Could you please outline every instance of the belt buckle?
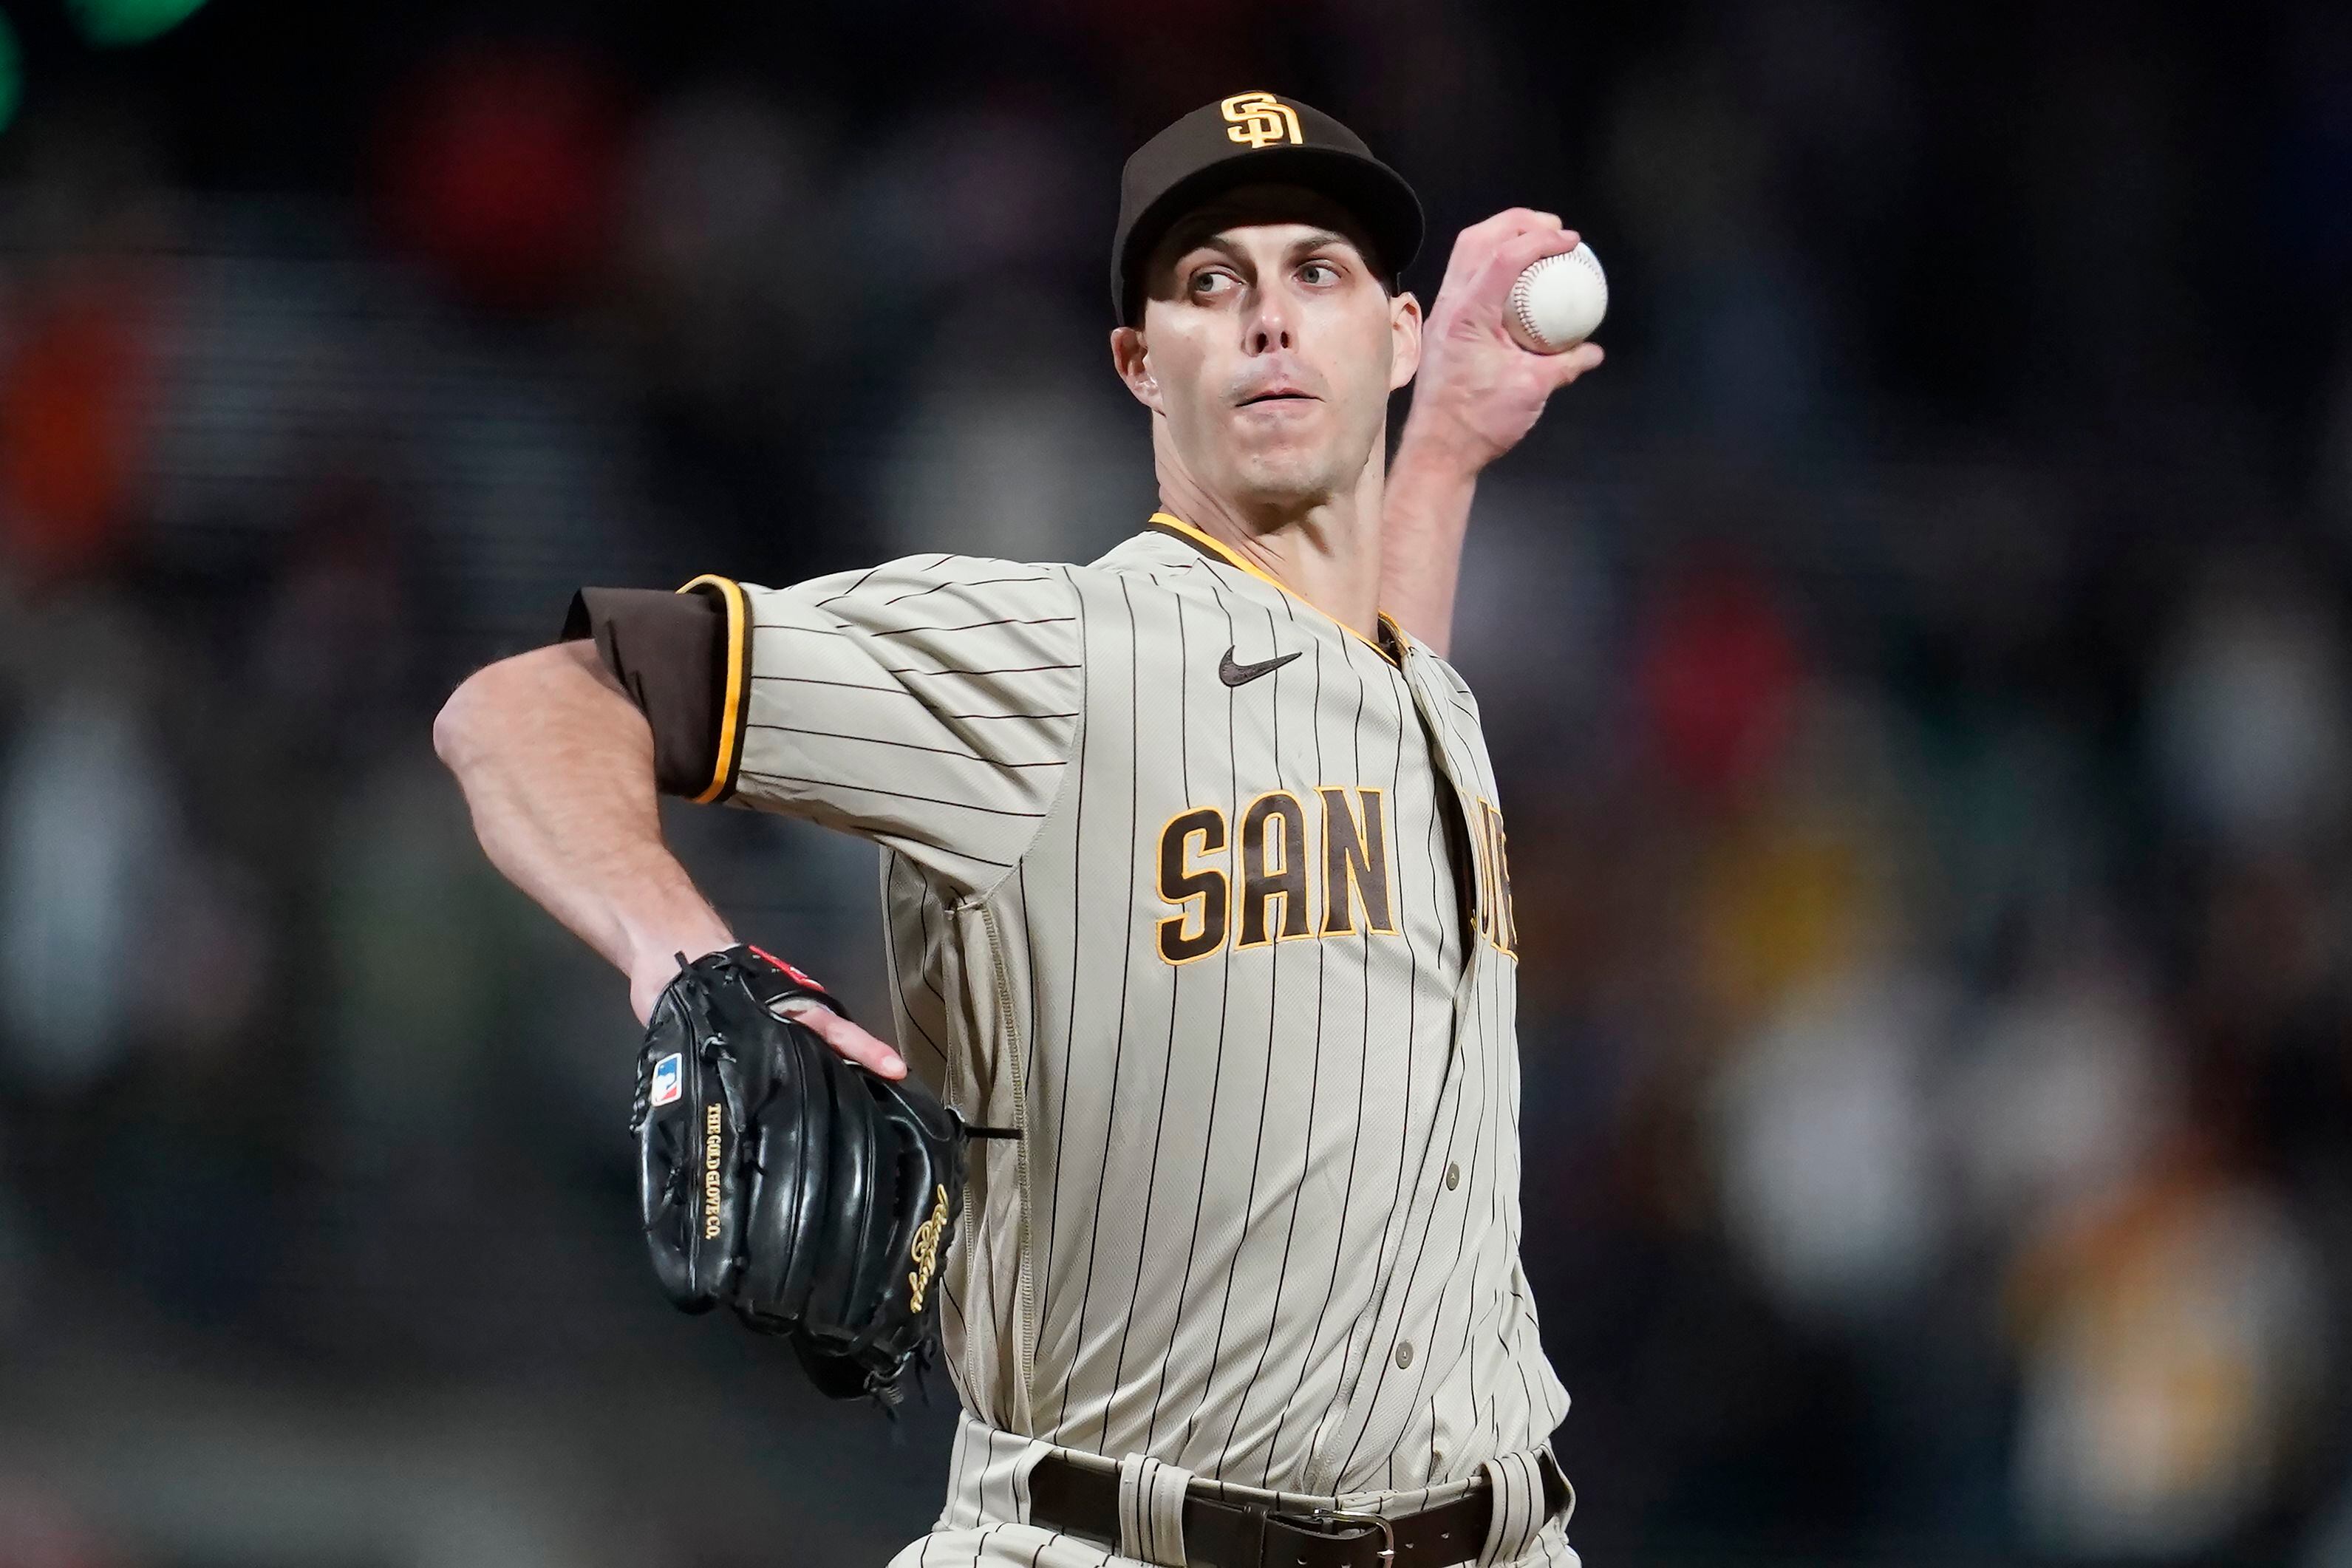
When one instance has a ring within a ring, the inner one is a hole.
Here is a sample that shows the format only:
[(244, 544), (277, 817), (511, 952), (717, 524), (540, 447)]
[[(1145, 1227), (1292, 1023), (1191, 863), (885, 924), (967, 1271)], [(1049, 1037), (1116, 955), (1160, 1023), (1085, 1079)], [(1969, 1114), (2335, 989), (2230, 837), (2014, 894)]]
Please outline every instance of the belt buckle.
[[(1377, 1530), (1381, 1543), (1376, 1558), (1385, 1567), (1395, 1561), (1393, 1527), (1383, 1516), (1374, 1513), (1327, 1509), (1318, 1507), (1303, 1515), (1293, 1513), (1286, 1516), (1294, 1519), (1304, 1519), (1319, 1529), (1325, 1526), (1355, 1526), (1367, 1531)], [(1336, 1534), (1335, 1531), (1324, 1528), (1321, 1532), (1328, 1535)]]

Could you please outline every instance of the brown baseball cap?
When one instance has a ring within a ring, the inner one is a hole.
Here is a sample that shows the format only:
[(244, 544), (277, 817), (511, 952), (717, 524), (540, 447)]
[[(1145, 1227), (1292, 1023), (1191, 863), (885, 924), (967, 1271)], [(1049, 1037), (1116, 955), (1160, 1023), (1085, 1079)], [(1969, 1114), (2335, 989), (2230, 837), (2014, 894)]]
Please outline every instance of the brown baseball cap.
[(1329, 116), (1296, 100), (1251, 90), (1192, 110), (1160, 132), (1129, 157), (1122, 174), (1120, 209), (1112, 254), (1112, 296), (1119, 321), (1134, 326), (1140, 319), (1143, 292), (1139, 272), (1154, 248), (1182, 215), (1236, 185), (1262, 183), (1295, 184), (1329, 196), (1364, 225), (1391, 286), (1418, 251), (1424, 229), (1419, 200), (1402, 176), (1374, 157), (1362, 139)]

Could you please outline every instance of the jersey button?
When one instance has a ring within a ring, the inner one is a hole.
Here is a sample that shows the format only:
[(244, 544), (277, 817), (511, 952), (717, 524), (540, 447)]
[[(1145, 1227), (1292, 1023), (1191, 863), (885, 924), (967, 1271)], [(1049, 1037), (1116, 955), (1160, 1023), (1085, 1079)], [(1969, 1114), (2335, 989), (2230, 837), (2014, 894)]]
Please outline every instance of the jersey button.
[(1394, 1357), (1395, 1364), (1400, 1370), (1408, 1369), (1411, 1365), (1414, 1355), (1413, 1348), (1409, 1342), (1400, 1342), (1395, 1349)]
[(1460, 1180), (1460, 1171), (1458, 1163), (1450, 1163), (1445, 1171), (1444, 1184), (1449, 1191), (1458, 1187)]

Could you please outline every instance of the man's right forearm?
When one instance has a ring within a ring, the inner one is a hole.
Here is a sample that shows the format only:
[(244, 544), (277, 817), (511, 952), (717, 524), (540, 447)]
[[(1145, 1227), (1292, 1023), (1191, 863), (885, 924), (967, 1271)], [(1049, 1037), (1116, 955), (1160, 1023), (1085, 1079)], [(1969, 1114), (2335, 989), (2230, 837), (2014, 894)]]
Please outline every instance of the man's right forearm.
[(731, 943), (733, 936), (665, 845), (660, 829), (651, 731), (645, 718), (602, 666), (593, 643), (583, 640), (544, 647), (486, 667), (457, 688), (435, 721), (435, 748), (462, 785), (478, 838), (491, 861), (505, 876), (628, 976), (642, 1017), (680, 951), (692, 957)]

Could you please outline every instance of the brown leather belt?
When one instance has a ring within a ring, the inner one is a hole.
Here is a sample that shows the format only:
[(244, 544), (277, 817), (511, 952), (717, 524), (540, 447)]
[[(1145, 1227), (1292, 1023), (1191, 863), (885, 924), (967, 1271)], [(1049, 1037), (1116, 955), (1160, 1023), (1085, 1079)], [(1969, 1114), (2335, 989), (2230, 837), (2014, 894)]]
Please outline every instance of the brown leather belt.
[[(1481, 1485), (1450, 1503), (1385, 1520), (1370, 1514), (1329, 1511), (1297, 1512), (1187, 1493), (1182, 1521), (1186, 1563), (1193, 1568), (1444, 1568), (1475, 1561), (1484, 1547), (1493, 1507), (1492, 1489)], [(1119, 1540), (1118, 1473), (1078, 1466), (1057, 1453), (1041, 1458), (1031, 1477), (1030, 1523), (1090, 1538), (1115, 1549)], [(1547, 1520), (1566, 1506), (1571, 1494), (1547, 1449), (1539, 1457)]]

